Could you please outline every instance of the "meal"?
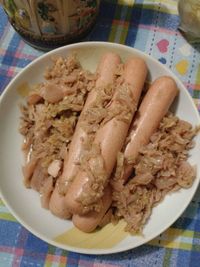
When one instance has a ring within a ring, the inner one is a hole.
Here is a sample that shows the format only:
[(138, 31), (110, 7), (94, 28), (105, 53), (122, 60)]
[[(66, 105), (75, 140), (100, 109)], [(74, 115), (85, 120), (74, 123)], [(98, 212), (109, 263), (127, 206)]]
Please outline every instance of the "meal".
[(180, 119), (169, 111), (170, 106), (178, 94), (178, 89), (174, 80), (167, 76), (160, 77), (151, 83), (147, 91), (143, 93), (148, 72), (146, 64), (142, 58), (130, 57), (124, 64), (116, 53), (108, 52), (101, 58), (95, 74), (83, 69), (74, 55), (63, 58), (59, 57), (53, 60), (52, 66), (48, 68), (44, 75), (45, 81), (37, 85), (32, 89), (27, 97), (26, 104), (21, 106), (21, 113), (20, 132), (24, 138), (22, 149), (25, 155), (25, 165), (22, 167), (25, 187), (34, 189), (40, 193), (41, 205), (57, 216), (64, 219), (72, 219), (73, 224), (79, 229), (85, 232), (90, 232), (111, 222), (115, 223), (123, 218), (127, 224), (125, 230), (131, 233), (141, 233), (151, 214), (153, 207), (163, 200), (166, 194), (192, 185), (196, 175), (195, 169), (188, 161), (189, 151), (194, 145), (193, 139), (199, 130), (189, 123)]

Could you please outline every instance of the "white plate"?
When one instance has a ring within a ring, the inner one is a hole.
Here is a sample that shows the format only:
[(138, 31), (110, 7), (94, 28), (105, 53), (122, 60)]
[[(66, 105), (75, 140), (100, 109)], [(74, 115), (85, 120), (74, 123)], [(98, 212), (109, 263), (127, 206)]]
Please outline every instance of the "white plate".
[(84, 68), (94, 71), (101, 55), (107, 51), (113, 51), (119, 54), (123, 60), (130, 56), (141, 56), (146, 62), (149, 69), (149, 79), (153, 80), (158, 77), (164, 75), (171, 75), (175, 80), (180, 90), (179, 96), (173, 108), (176, 114), (180, 117), (190, 122), (194, 125), (200, 124), (200, 118), (193, 102), (186, 89), (173, 73), (153, 58), (141, 52), (129, 47), (117, 44), (98, 42), (85, 42), (71, 45), (57, 49), (46, 54), (36, 60), (30, 64), (14, 78), (5, 90), (1, 97), (0, 108), (0, 148), (1, 146), (0, 161), (1, 178), (0, 181), (0, 192), (3, 200), (13, 214), (21, 224), (38, 237), (51, 244), (64, 249), (77, 252), (91, 254), (105, 254), (114, 253), (127, 250), (141, 245), (156, 237), (174, 223), (183, 212), (190, 202), (198, 186), (200, 178), (200, 165), (198, 162), (199, 158), (200, 136), (196, 139), (196, 146), (191, 152), (190, 162), (197, 165), (197, 177), (193, 185), (190, 189), (177, 192), (167, 196), (163, 202), (153, 210), (153, 214), (144, 229), (144, 236), (132, 236), (126, 235), (123, 231), (123, 222), (116, 226), (109, 225), (99, 232), (90, 234), (83, 234), (77, 230), (73, 229), (73, 224), (69, 221), (62, 220), (54, 216), (48, 211), (42, 208), (40, 204), (39, 194), (32, 190), (25, 188), (22, 182), (22, 177), (21, 166), (23, 162), (23, 157), (21, 149), (22, 138), (18, 131), (20, 113), (18, 106), (22, 99), (17, 90), (25, 81), (31, 84), (35, 84), (43, 80), (43, 73), (45, 69), (51, 62), (51, 57), (57, 55), (66, 56), (74, 50), (77, 54), (79, 59)]

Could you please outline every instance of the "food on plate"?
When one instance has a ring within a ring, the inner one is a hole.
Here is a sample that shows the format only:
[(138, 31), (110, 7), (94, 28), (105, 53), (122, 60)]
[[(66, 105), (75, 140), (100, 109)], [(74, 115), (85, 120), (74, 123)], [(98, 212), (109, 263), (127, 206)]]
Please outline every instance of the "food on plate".
[[(167, 112), (169, 107), (173, 101), (178, 92), (177, 86), (172, 78), (168, 77), (162, 77), (155, 80), (152, 84), (144, 97), (131, 127), (130, 128), (128, 138), (128, 142), (123, 152), (123, 166), (121, 166), (120, 179), (125, 183), (130, 174), (133, 172), (133, 161), (137, 158), (140, 148), (149, 142), (151, 136), (157, 128), (162, 119)], [(73, 216), (73, 222), (76, 226), (78, 228), (83, 231), (94, 228), (95, 229), (100, 223), (103, 216), (109, 208), (105, 205), (102, 205), (101, 212), (90, 212), (90, 219), (92, 216), (96, 219), (87, 223), (85, 222), (88, 221), (88, 214), (84, 215), (77, 214)], [(131, 75), (133, 81), (136, 81), (135, 75)], [(119, 177), (118, 170), (113, 175)], [(113, 192), (113, 196), (115, 196), (115, 189)], [(113, 144), (112, 140), (109, 144)], [(71, 196), (71, 191), (69, 195)], [(104, 203), (104, 200), (101, 202)]]
[[(57, 58), (53, 60), (53, 65), (45, 72), (45, 81), (41, 83), (31, 90), (27, 100), (27, 105), (21, 106), (22, 116), (20, 128), (20, 133), (24, 135), (24, 143), (22, 149), (26, 156), (26, 161), (23, 170), (25, 186), (33, 188), (41, 193), (41, 199), (43, 207), (49, 208), (49, 200), (57, 178), (61, 175), (64, 160), (68, 155), (68, 147), (71, 142), (73, 135), (80, 113), (84, 106), (87, 95), (95, 85), (95, 75), (87, 71), (83, 70), (79, 63), (74, 56), (69, 56), (67, 59)], [(71, 213), (62, 211), (65, 218), (71, 217)]]
[(129, 176), (133, 170), (133, 165), (130, 163), (133, 163), (137, 156), (140, 148), (148, 143), (151, 136), (155, 131), (158, 128), (159, 124), (167, 112), (173, 101), (178, 93), (178, 90), (175, 82), (172, 78), (163, 76), (163, 77), (156, 79), (150, 87), (145, 96), (140, 106), (136, 116), (130, 130), (129, 139), (124, 152), (124, 156), (126, 160), (126, 165), (124, 169), (123, 179), (126, 181)]
[(195, 168), (190, 165), (187, 161), (189, 150), (193, 147), (194, 143), (192, 141), (198, 130), (197, 128), (192, 128), (191, 124), (178, 118), (170, 113), (169, 112), (162, 120), (157, 130), (150, 138), (150, 142), (146, 145), (140, 148), (138, 155), (134, 161), (133, 166), (135, 172), (134, 177), (125, 183), (123, 178), (125, 162), (125, 154), (120, 154), (118, 159), (117, 170), (112, 182), (113, 188), (113, 199), (112, 206), (114, 209), (114, 219), (124, 218), (127, 223), (126, 229), (124, 230), (134, 233), (141, 233), (144, 225), (150, 217), (153, 207), (163, 200), (166, 194), (180, 189), (181, 188), (188, 188), (192, 185), (196, 175)]
[(75, 55), (71, 55), (66, 58), (61, 57), (53, 59), (53, 63), (45, 73), (43, 82), (33, 87), (29, 94), (25, 105), (21, 105), (22, 114), (20, 126), (20, 132), (24, 137), (22, 148), (25, 155), (25, 165), (22, 167), (25, 187), (32, 188), (40, 193), (42, 207), (49, 209), (55, 215), (64, 219), (71, 219), (75, 226), (85, 232), (90, 232), (111, 222), (115, 223), (120, 219), (124, 219), (127, 223), (125, 230), (134, 233), (140, 233), (151, 214), (153, 207), (163, 200), (166, 194), (181, 188), (187, 188), (191, 186), (195, 178), (195, 168), (190, 165), (187, 160), (189, 151), (194, 145), (193, 139), (199, 130), (189, 123), (180, 119), (168, 111), (178, 92), (177, 85), (171, 77), (164, 76), (155, 80), (142, 97), (142, 92), (146, 79), (148, 70), (143, 58), (131, 57), (122, 63), (119, 55), (109, 51), (101, 58), (96, 71), (92, 73), (83, 69)]
[[(112, 188), (108, 185), (105, 189), (103, 197), (99, 200), (100, 211), (90, 211), (86, 214), (84, 215), (74, 214), (72, 218), (73, 224), (79, 229), (84, 232), (91, 232), (96, 229), (97, 226), (102, 226), (110, 222), (112, 213), (111, 212), (109, 209), (110, 207), (112, 203)], [(107, 211), (109, 210), (108, 214), (108, 216), (107, 215)], [(107, 219), (104, 218), (106, 218), (107, 216)]]
[(120, 57), (113, 53), (107, 53), (101, 60), (98, 67), (97, 71), (97, 77), (94, 88), (90, 92), (88, 96), (85, 104), (80, 116), (72, 139), (70, 144), (68, 153), (64, 160), (63, 171), (56, 183), (56, 185), (51, 197), (49, 205), (51, 211), (56, 215), (60, 217), (65, 217), (69, 212), (69, 210), (65, 203), (65, 193), (70, 184), (78, 173), (80, 157), (84, 150), (85, 143), (83, 141), (84, 139), (86, 143), (86, 140), (91, 136), (92, 132), (88, 133), (82, 126), (82, 125), (89, 115), (90, 119), (95, 113), (91, 114), (91, 108), (98, 103), (95, 103), (98, 95), (98, 102), (100, 101), (99, 96), (101, 95), (103, 103), (101, 104), (106, 105), (112, 95), (112, 90), (106, 90), (108, 86), (113, 83), (115, 74), (117, 67), (120, 62)]
[[(143, 88), (147, 73), (147, 67), (144, 61), (139, 58), (130, 58), (125, 64), (118, 79), (113, 82), (115, 89), (113, 96), (109, 105), (106, 109), (107, 114), (103, 120), (99, 124), (95, 136), (94, 141), (90, 143), (89, 149), (84, 157), (82, 158), (83, 162), (81, 169), (70, 186), (65, 196), (66, 204), (72, 212), (74, 214), (84, 214), (91, 210), (99, 210), (98, 200), (103, 196), (105, 188), (109, 182), (109, 178), (116, 162), (118, 152), (122, 149), (124, 143), (134, 114), (137, 108), (137, 106)], [(89, 119), (89, 113), (86, 119)], [(100, 106), (99, 109), (104, 108)]]

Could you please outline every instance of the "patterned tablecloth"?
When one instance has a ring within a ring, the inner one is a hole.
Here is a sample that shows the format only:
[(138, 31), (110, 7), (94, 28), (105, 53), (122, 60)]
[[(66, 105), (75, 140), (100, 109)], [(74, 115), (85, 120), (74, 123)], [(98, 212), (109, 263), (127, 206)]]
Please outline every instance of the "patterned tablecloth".
[[(89, 267), (118, 266), (136, 266), (140, 267), (145, 266), (200, 266), (200, 189), (196, 195), (185, 212), (169, 229), (149, 243), (133, 250), (113, 255), (101, 256), (92, 256), (79, 254), (65, 251), (47, 244), (34, 236), (18, 223), (5, 206), (0, 199), (0, 266), (4, 267), (11, 266), (85, 266)], [(145, 52), (169, 67), (180, 79), (185, 85), (193, 99), (200, 112), (200, 45), (191, 46), (185, 40), (177, 29), (179, 24), (179, 17), (177, 14), (177, 0), (171, 0), (102, 0), (101, 5), (99, 18), (93, 30), (85, 40), (107, 41), (125, 44)], [(0, 7), (0, 91), (2, 92), (11, 79), (22, 69), (32, 61), (44, 53), (34, 49), (26, 44), (13, 29), (8, 22), (4, 12)]]

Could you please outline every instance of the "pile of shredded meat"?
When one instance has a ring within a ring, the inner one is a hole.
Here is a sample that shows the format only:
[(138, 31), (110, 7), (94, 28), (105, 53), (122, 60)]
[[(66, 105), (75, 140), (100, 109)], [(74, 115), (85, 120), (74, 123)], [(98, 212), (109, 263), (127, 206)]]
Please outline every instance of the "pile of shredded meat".
[(46, 186), (52, 188), (55, 184), (57, 177), (61, 174), (64, 157), (67, 153), (75, 128), (77, 121), (85, 103), (88, 92), (94, 88), (96, 78), (94, 74), (82, 69), (82, 67), (73, 54), (65, 59), (60, 57), (53, 59), (53, 65), (45, 72), (45, 81), (37, 85), (29, 94), (27, 98), (26, 105), (21, 105), (22, 116), (19, 131), (24, 137), (24, 143), (22, 148), (25, 154), (26, 160), (25, 166), (23, 167), (24, 181), (26, 187), (30, 187), (40, 192), (44, 192)]
[(195, 168), (187, 162), (189, 150), (193, 147), (194, 144), (192, 140), (197, 133), (198, 129), (194, 129), (191, 124), (178, 118), (172, 114), (168, 114), (163, 119), (157, 131), (152, 136), (148, 145), (141, 148), (138, 156), (134, 165), (135, 174), (129, 180), (126, 184), (123, 184), (122, 176), (124, 163), (124, 158), (122, 152), (118, 156), (118, 162), (113, 181), (111, 181), (113, 188), (113, 220), (124, 218), (127, 224), (125, 230), (132, 233), (141, 233), (144, 226), (151, 214), (153, 207), (163, 200), (164, 196), (172, 191), (176, 191), (182, 188), (188, 188), (192, 185), (196, 175)]
[[(60, 57), (53, 60), (53, 65), (45, 72), (45, 81), (35, 86), (28, 96), (26, 104), (20, 106), (22, 114), (20, 126), (20, 132), (24, 137), (24, 142), (22, 148), (25, 154), (26, 162), (23, 167), (24, 181), (25, 186), (37, 190), (43, 197), (41, 206), (46, 207), (57, 180), (62, 172), (64, 159), (67, 155), (70, 143), (72, 139), (76, 125), (88, 94), (95, 86), (97, 75), (84, 70), (73, 54), (65, 59)], [(141, 233), (144, 226), (151, 214), (153, 207), (163, 200), (166, 194), (181, 188), (187, 188), (191, 186), (195, 178), (195, 168), (187, 162), (189, 150), (193, 147), (193, 139), (197, 132), (190, 124), (169, 113), (163, 119), (158, 129), (152, 136), (148, 145), (142, 147), (134, 164), (134, 175), (124, 184), (122, 177), (125, 164), (130, 163), (131, 159), (126, 162), (121, 151), (118, 155), (118, 160), (110, 182), (113, 190), (112, 201), (112, 206), (102, 220), (101, 226), (109, 222), (111, 216), (113, 222), (122, 218), (127, 222), (126, 231), (133, 233)], [(90, 210), (90, 203), (96, 203), (102, 196), (108, 180), (100, 147), (93, 143), (96, 131), (114, 117), (126, 123), (130, 123), (132, 113), (136, 106), (131, 99), (129, 86), (122, 83), (122, 65), (120, 65), (116, 74), (115, 84), (98, 89), (98, 96), (92, 107), (81, 114), (82, 118), (81, 126), (87, 133), (88, 138), (84, 142), (84, 148), (79, 164), (81, 169), (86, 172), (88, 176), (92, 177), (91, 182), (85, 185), (88, 193), (80, 196), (80, 202)], [(115, 109), (112, 108), (112, 101), (116, 101)], [(99, 210), (93, 205), (91, 209)]]

